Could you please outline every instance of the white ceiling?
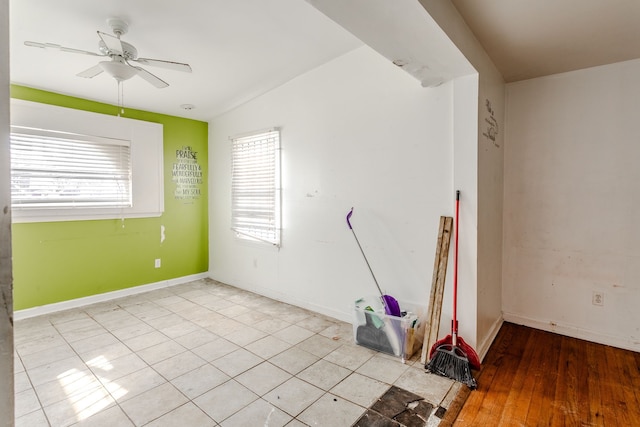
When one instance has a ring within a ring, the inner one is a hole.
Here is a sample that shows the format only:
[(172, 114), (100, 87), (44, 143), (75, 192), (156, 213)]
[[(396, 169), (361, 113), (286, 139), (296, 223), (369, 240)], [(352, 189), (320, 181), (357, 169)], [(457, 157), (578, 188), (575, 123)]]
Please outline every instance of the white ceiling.
[[(14, 83), (113, 104), (118, 102), (116, 81), (104, 73), (90, 80), (74, 76), (104, 58), (26, 47), (24, 41), (48, 42), (74, 48), (97, 52), (98, 38), (96, 31), (111, 32), (105, 20), (114, 16), (126, 20), (131, 27), (123, 39), (137, 47), (139, 56), (190, 63), (193, 74), (151, 67), (144, 67), (168, 82), (170, 87), (159, 90), (137, 76), (124, 83), (124, 106), (206, 121), (364, 44), (341, 26), (348, 28), (390, 60), (406, 64), (402, 67), (427, 86), (442, 77), (450, 78), (466, 69), (464, 58), (455, 53), (416, 0), (285, 0), (10, 0), (11, 79)], [(451, 0), (508, 82), (640, 57), (640, 0)], [(181, 109), (180, 104), (194, 104), (196, 108), (190, 111)], [(331, 16), (339, 25), (317, 10), (312, 5)]]
[(306, 0), (334, 21), (357, 37), (380, 54), (412, 76), (424, 87), (437, 86), (454, 78), (475, 73), (475, 69), (424, 8), (418, 0)]
[[(124, 106), (206, 121), (361, 45), (359, 40), (303, 0), (10, 0), (11, 79), (13, 83), (113, 104), (118, 102), (117, 81), (103, 73), (90, 80), (74, 76), (105, 58), (47, 50), (24, 46), (24, 41), (47, 42), (78, 49), (98, 52), (98, 30), (112, 33), (105, 20), (111, 17), (121, 18), (129, 23), (129, 32), (121, 38), (134, 45), (142, 57), (189, 63), (193, 70), (192, 74), (154, 67), (144, 67), (171, 85), (159, 90), (137, 76), (124, 82)], [(190, 111), (181, 110), (180, 104), (194, 104), (196, 108)]]
[(507, 82), (515, 81), (633, 59), (640, 58), (640, 0), (451, 0), (503, 75)]

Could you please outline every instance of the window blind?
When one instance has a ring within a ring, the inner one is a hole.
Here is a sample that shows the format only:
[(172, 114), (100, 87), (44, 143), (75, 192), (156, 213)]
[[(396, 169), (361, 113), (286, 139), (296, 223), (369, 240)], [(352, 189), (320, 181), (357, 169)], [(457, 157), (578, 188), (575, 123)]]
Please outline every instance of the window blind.
[(130, 141), (19, 127), (14, 126), (10, 136), (12, 205), (13, 209), (76, 207), (128, 207), (132, 205), (131, 190), (131, 150)]
[(239, 236), (267, 242), (276, 245), (280, 244), (280, 173), (279, 169), (280, 137), (280, 131), (276, 129), (232, 139), (232, 229), (236, 231)]

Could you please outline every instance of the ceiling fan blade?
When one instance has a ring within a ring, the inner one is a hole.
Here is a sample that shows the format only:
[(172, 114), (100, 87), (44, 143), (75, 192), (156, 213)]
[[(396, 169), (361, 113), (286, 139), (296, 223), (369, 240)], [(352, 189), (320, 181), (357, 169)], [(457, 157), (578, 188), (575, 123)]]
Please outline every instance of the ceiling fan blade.
[(189, 64), (170, 61), (161, 60), (146, 58), (139, 58), (133, 61), (143, 65), (152, 66), (174, 70), (179, 71), (191, 73), (192, 70)]
[(94, 52), (77, 49), (71, 48), (66, 47), (55, 44), (49, 43), (42, 43), (30, 41), (26, 41), (23, 43), (27, 46), (45, 49), (57, 50), (65, 52), (81, 54), (93, 56), (105, 56)]
[(138, 71), (138, 75), (151, 84), (157, 88), (164, 88), (170, 85), (164, 81), (153, 74), (140, 67), (135, 66), (131, 66)]
[(122, 55), (124, 51), (120, 39), (116, 37), (100, 31), (97, 32), (101, 40), (104, 42), (108, 49), (110, 54)]
[(77, 74), (77, 76), (87, 78), (92, 78), (103, 72), (103, 68), (98, 64), (82, 72)]

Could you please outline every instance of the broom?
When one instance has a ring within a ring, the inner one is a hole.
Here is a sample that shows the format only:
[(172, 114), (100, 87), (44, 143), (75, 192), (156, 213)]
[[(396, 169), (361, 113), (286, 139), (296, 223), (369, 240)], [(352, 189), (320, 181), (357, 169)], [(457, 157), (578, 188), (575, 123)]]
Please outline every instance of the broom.
[(477, 384), (475, 379), (472, 375), (470, 369), (480, 369), (480, 362), (477, 354), (458, 334), (457, 307), (457, 275), (458, 253), (458, 230), (459, 208), (460, 190), (456, 194), (454, 267), (453, 284), (453, 313), (451, 330), (451, 334), (436, 342), (433, 346), (430, 353), (430, 362), (424, 367), (431, 372), (447, 377), (465, 384), (472, 389), (477, 389)]

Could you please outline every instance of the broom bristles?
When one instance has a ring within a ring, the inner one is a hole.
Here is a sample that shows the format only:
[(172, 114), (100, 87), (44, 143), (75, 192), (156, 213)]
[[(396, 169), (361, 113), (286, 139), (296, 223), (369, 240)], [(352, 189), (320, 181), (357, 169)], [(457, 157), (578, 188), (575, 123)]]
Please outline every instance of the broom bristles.
[[(464, 341), (462, 337), (457, 336), (457, 346), (465, 355), (468, 360), (471, 369), (480, 370), (481, 364), (478, 356), (474, 349), (468, 344)], [(446, 337), (434, 343), (430, 350), (429, 355), (430, 358), (433, 358), (438, 348), (444, 345), (452, 345), (453, 341), (452, 335), (447, 335)]]
[(472, 390), (477, 388), (477, 382), (471, 373), (469, 360), (461, 349), (450, 344), (446, 344), (437, 348), (436, 352), (429, 362), (426, 367), (429, 371), (449, 378), (467, 385)]

